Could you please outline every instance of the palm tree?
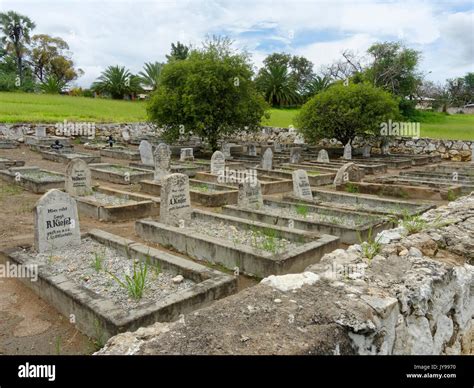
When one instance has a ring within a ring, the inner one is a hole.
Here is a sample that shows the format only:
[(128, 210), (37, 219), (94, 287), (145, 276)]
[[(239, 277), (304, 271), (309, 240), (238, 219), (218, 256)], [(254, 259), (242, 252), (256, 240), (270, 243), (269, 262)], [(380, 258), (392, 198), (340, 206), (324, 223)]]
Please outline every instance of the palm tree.
[(158, 84), (158, 79), (164, 64), (157, 62), (152, 63), (145, 63), (144, 67), (144, 71), (139, 72), (139, 76), (141, 77), (141, 82), (145, 85), (151, 87), (154, 91)]
[(305, 91), (305, 95), (309, 98), (325, 90), (329, 87), (331, 83), (331, 78), (326, 75), (322, 76), (316, 75), (312, 80), (307, 86)]
[(4, 45), (7, 52), (13, 52), (16, 58), (18, 75), (21, 83), (23, 80), (23, 58), (27, 50), (26, 45), (30, 43), (30, 31), (36, 27), (35, 23), (30, 20), (27, 16), (21, 15), (13, 11), (9, 11), (6, 13), (0, 13), (0, 30), (4, 35), (1, 39), (1, 43)]
[(189, 55), (190, 49), (191, 48), (183, 44), (178, 41), (176, 44), (172, 43), (171, 46), (171, 51), (170, 55), (165, 55), (169, 63), (172, 60), (185, 60)]
[(297, 86), (288, 73), (288, 70), (286, 66), (282, 64), (273, 64), (261, 69), (257, 78), (256, 82), (259, 89), (264, 95), (267, 102), (273, 106), (285, 106), (297, 104), (299, 102), (300, 98), (297, 92)]
[(92, 85), (91, 88), (94, 92), (110, 94), (113, 99), (123, 99), (125, 95), (136, 93), (140, 91), (140, 77), (132, 74), (125, 67), (115, 66), (109, 66), (98, 78)]

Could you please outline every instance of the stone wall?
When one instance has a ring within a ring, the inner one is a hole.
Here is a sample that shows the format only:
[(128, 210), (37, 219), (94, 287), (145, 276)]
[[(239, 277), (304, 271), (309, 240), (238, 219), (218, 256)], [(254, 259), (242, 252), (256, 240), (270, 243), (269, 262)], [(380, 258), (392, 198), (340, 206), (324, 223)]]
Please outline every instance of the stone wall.
[(380, 252), (370, 260), (364, 257), (361, 245), (352, 245), (346, 250), (338, 249), (324, 256), (319, 264), (309, 266), (304, 273), (279, 276), (271, 276), (260, 283), (237, 294), (218, 301), (208, 307), (186, 315), (174, 323), (160, 323), (112, 337), (98, 354), (333, 354), (473, 354), (474, 275), (474, 193), (424, 214), (425, 228), (418, 233), (409, 235), (403, 226), (382, 233), (381, 239), (384, 243)]

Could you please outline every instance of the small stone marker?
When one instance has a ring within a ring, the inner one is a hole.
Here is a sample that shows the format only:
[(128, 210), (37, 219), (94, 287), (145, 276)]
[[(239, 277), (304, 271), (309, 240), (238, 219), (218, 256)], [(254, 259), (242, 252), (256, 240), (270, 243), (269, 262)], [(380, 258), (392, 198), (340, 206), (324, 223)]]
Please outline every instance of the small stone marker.
[(122, 130), (121, 135), (122, 133), (122, 137), (125, 142), (128, 142), (129, 141), (131, 137), (129, 131), (127, 129), (123, 129), (125, 130)]
[(175, 173), (175, 174), (166, 175), (161, 182), (160, 213), (159, 219), (162, 223), (174, 226), (179, 226), (184, 219), (185, 222), (190, 220), (192, 211), (190, 198), (189, 185), (189, 179), (187, 175)]
[(308, 176), (305, 170), (300, 169), (292, 172), (293, 186), (293, 192), (295, 197), (303, 199), (307, 199), (312, 200), (313, 198)]
[(302, 148), (300, 147), (293, 147), (291, 148), (290, 149), (290, 163), (292, 164), (296, 164), (300, 163), (301, 158)]
[(150, 166), (154, 166), (153, 148), (151, 143), (146, 140), (143, 140), (140, 142), (139, 149), (141, 161), (142, 164)]
[(471, 145), (471, 163), (474, 163), (474, 142), (472, 142)]
[(74, 197), (77, 196), (86, 196), (92, 194), (91, 176), (91, 172), (89, 167), (85, 161), (79, 158), (75, 158), (70, 161), (67, 166), (66, 172), (65, 183), (65, 189), (68, 194)]
[(381, 154), (384, 155), (389, 155), (390, 153), (390, 146), (387, 144), (383, 145), (382, 144), (381, 150)]
[(259, 208), (263, 206), (263, 199), (260, 182), (254, 177), (250, 177), (245, 179), (239, 183), (238, 206), (245, 208)]
[(304, 144), (305, 142), (305, 140), (303, 136), (304, 135), (298, 134), (295, 136), (294, 143), (295, 144)]
[(154, 163), (155, 165), (154, 180), (159, 181), (165, 176), (170, 173), (170, 165), (171, 151), (169, 146), (164, 143), (160, 143), (156, 148), (154, 154)]
[(80, 244), (81, 240), (80, 235), (79, 221), (76, 202), (73, 198), (66, 193), (56, 189), (50, 190), (39, 199), (35, 207), (34, 213), (35, 237), (35, 248), (40, 253), (50, 252), (53, 253), (57, 249), (69, 246), (73, 247)]
[(212, 156), (211, 159), (211, 174), (221, 175), (224, 174), (225, 170), (225, 157), (223, 153), (219, 151), (215, 151)]
[(273, 145), (274, 151), (279, 153), (282, 152), (282, 148), (280, 143), (278, 142), (274, 142)]
[(43, 126), (37, 126), (35, 129), (35, 137), (42, 138), (40, 137), (45, 137), (47, 136), (46, 132), (46, 128)]
[(257, 148), (255, 144), (249, 144), (247, 147), (249, 157), (250, 156), (257, 156)]
[(228, 159), (232, 159), (231, 153), (231, 149), (230, 144), (226, 143), (225, 142), (222, 146), (222, 152), (226, 160)]
[(330, 161), (328, 154), (328, 153), (325, 149), (321, 149), (318, 153), (317, 162), (324, 163), (329, 163)]
[(262, 169), (267, 170), (272, 170), (272, 167), (273, 153), (271, 149), (272, 148), (267, 148), (264, 153), (262, 159)]
[(371, 156), (371, 146), (367, 144), (363, 146), (362, 151), (362, 156), (365, 158), (367, 158)]
[(181, 162), (190, 161), (194, 161), (193, 150), (193, 148), (182, 148), (180, 151), (180, 160)]
[(339, 186), (344, 184), (349, 181), (358, 182), (362, 180), (365, 175), (364, 170), (360, 168), (353, 162), (350, 162), (343, 165), (338, 171), (334, 180), (334, 185)]
[(344, 146), (344, 148), (343, 159), (350, 160), (352, 159), (352, 148), (349, 142)]

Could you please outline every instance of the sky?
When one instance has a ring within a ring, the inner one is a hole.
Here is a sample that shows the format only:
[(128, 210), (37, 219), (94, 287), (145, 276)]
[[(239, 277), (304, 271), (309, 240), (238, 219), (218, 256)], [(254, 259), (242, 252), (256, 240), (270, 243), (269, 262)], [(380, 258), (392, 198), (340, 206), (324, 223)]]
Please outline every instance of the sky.
[(313, 62), (315, 71), (341, 58), (341, 53), (346, 49), (363, 56), (372, 43), (382, 41), (401, 41), (407, 46), (422, 52), (421, 70), (427, 79), (438, 82), (474, 71), (474, 0), (417, 1), (297, 0), (159, 0), (149, 1), (117, 0), (113, 1), (67, 0), (44, 1), (40, 0), (0, 0), (0, 12), (11, 10), (26, 15), (37, 24), (33, 32), (59, 36), (69, 44), (72, 58), (85, 74), (75, 82), (77, 86), (88, 87), (108, 65), (121, 65), (136, 73), (141, 70), (145, 62), (165, 61), (172, 42), (180, 41), (198, 47), (207, 36), (218, 35), (227, 36), (233, 40), (235, 48), (248, 50), (256, 68), (260, 67), (265, 56), (274, 52), (285, 52), (306, 57)]

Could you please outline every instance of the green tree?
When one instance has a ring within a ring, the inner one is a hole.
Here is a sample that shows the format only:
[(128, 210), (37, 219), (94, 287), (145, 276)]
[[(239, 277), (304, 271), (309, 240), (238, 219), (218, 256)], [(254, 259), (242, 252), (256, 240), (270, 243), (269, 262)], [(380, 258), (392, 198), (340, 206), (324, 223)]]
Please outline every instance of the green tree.
[(9, 11), (5, 13), (0, 13), (0, 30), (3, 35), (1, 41), (7, 52), (11, 53), (16, 57), (17, 73), (21, 82), (23, 82), (24, 66), (24, 58), (28, 51), (27, 46), (30, 42), (30, 33), (35, 27), (35, 23), (31, 21), (28, 17), (17, 13), (13, 11)]
[(218, 140), (227, 134), (234, 133), (244, 129), (248, 131), (257, 130), (266, 107), (264, 100), (258, 93), (252, 80), (252, 66), (247, 55), (243, 53), (235, 53), (230, 49), (231, 42), (225, 39), (207, 42), (202, 49), (193, 49), (186, 60), (171, 61), (163, 67), (157, 89), (152, 95), (147, 108), (149, 119), (165, 130), (164, 136), (170, 141), (178, 138), (183, 131), (187, 133), (192, 132), (206, 139), (209, 143), (213, 150), (217, 149)]
[(321, 75), (316, 75), (307, 85), (304, 93), (307, 98), (309, 98), (325, 90), (330, 86), (332, 81), (331, 81), (330, 77), (326, 75), (320, 76)]
[(136, 93), (140, 91), (140, 78), (130, 73), (131, 72), (124, 67), (116, 66), (109, 66), (98, 78), (91, 86), (91, 90), (98, 93), (110, 95), (113, 99), (122, 99), (126, 96)]
[(32, 37), (31, 42), (31, 50), (30, 55), (34, 73), (37, 78), (41, 83), (45, 82), (48, 77), (50, 82), (54, 79), (64, 87), (70, 82), (78, 78), (84, 72), (80, 69), (75, 69), (73, 61), (68, 57), (67, 52), (69, 48), (68, 44), (62, 39), (58, 37), (52, 37), (46, 34), (40, 34)]
[(141, 77), (141, 82), (145, 85), (151, 87), (154, 91), (158, 84), (158, 80), (162, 69), (164, 65), (163, 63), (155, 62), (153, 63), (145, 63), (143, 71), (139, 72), (139, 76)]
[(173, 60), (185, 60), (188, 56), (191, 48), (183, 44), (178, 41), (176, 44), (172, 43), (171, 46), (171, 51), (170, 55), (166, 55), (167, 61), (169, 62)]
[(366, 83), (352, 84), (345, 86), (339, 83), (316, 95), (305, 104), (297, 117), (296, 122), (299, 132), (303, 134), (307, 141), (314, 143), (323, 138), (335, 138), (345, 144), (352, 141), (357, 136), (367, 137), (380, 135), (380, 124), (392, 118), (396, 118), (398, 114), (397, 104), (389, 93)]
[(296, 105), (300, 99), (295, 82), (291, 78), (285, 65), (277, 63), (273, 63), (261, 69), (256, 80), (256, 84), (258, 89), (263, 95), (265, 99), (270, 105), (279, 107), (286, 106)]

